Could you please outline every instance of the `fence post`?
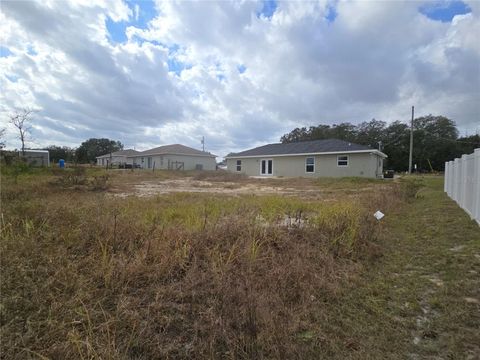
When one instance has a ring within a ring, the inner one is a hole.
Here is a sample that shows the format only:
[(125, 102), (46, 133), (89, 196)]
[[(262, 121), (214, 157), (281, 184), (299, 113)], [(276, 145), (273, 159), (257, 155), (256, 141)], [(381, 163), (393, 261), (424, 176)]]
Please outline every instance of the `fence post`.
[(445, 162), (444, 179), (444, 193), (445, 191), (448, 195), (449, 182), (450, 180), (449, 173), (449, 162)]
[(473, 192), (472, 194), (473, 198), (472, 215), (479, 224), (480, 226), (480, 148), (474, 150), (474, 159), (473, 163), (474, 165)]
[(450, 196), (453, 200), (454, 189), (454, 185), (455, 167), (453, 159), (451, 162), (450, 160)]
[(455, 159), (454, 160), (454, 181), (453, 200), (454, 200), (458, 203), (459, 186), (459, 182), (460, 178), (459, 179), (460, 173), (459, 175), (460, 169), (460, 160), (461, 159), (457, 158)]
[(467, 192), (468, 188), (467, 183), (468, 171), (468, 167), (467, 154), (463, 154), (461, 158), (461, 164), (462, 162), (461, 171), (461, 178), (460, 185), (461, 183), (460, 192), (460, 206), (465, 209), (467, 204), (466, 200), (469, 195)]
[(452, 177), (453, 171), (453, 161), (449, 161), (448, 164), (448, 175), (447, 173), (448, 179), (448, 185), (447, 192), (448, 196), (452, 197), (452, 193), (453, 175)]

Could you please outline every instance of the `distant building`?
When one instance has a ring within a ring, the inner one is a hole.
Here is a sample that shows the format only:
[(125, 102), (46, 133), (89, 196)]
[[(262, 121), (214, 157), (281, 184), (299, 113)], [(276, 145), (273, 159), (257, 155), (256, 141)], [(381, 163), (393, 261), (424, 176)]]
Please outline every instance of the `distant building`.
[(97, 157), (97, 165), (101, 166), (112, 165), (120, 165), (127, 164), (135, 167), (147, 169), (184, 170), (216, 170), (216, 156), (210, 153), (202, 151), (179, 144), (172, 144), (158, 147), (141, 152), (133, 150), (124, 150), (115, 152)]
[(106, 154), (96, 157), (97, 165), (101, 166), (112, 165), (117, 165), (132, 164), (131, 159), (129, 163), (128, 157), (139, 153), (138, 151), (131, 149), (125, 149), (127, 150), (122, 150)]
[(19, 156), (24, 158), (27, 163), (32, 166), (47, 166), (47, 168), (50, 164), (49, 151), (47, 150), (33, 150), (27, 149), (29, 150), (25, 150), (24, 154), (22, 157), (22, 151), (19, 151)]
[(368, 177), (372, 178), (381, 177), (383, 172), (383, 159), (387, 157), (384, 153), (366, 146), (335, 139), (328, 139), (324, 140), (304, 141), (301, 142), (269, 144), (234, 154), (230, 154), (226, 157), (228, 171), (245, 174), (251, 176), (313, 177)]
[(217, 164), (217, 169), (226, 170), (227, 170), (227, 164), (226, 160), (224, 160), (218, 163)]
[(151, 169), (186, 170), (216, 170), (216, 156), (208, 152), (201, 151), (190, 147), (179, 144), (161, 146), (148, 150), (142, 152), (128, 157), (131, 160), (135, 167), (139, 167), (147, 169)]

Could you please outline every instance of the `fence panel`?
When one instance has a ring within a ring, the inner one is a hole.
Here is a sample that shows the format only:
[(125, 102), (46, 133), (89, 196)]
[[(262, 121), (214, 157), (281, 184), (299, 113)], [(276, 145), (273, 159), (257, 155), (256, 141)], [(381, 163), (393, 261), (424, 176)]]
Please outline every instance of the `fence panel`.
[(473, 154), (463, 155), (462, 157), (445, 163), (445, 178), (444, 191), (454, 200), (474, 219), (480, 224), (480, 148), (475, 150)]

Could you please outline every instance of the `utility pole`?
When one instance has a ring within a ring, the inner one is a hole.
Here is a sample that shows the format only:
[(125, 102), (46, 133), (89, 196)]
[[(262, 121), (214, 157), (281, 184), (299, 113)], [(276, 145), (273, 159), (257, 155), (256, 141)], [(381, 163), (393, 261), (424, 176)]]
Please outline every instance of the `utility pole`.
[(205, 152), (205, 140), (203, 135), (202, 137), (202, 141), (201, 139), (202, 147), (202, 151)]
[(410, 131), (410, 142), (409, 161), (409, 174), (413, 173), (412, 172), (412, 165), (413, 147), (413, 131), (414, 113), (414, 106), (412, 106), (411, 126)]

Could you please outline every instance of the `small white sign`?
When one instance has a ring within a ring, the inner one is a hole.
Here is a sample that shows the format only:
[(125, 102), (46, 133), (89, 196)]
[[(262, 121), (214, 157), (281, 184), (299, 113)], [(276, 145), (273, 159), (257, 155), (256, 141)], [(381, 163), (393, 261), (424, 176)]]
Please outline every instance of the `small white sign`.
[(377, 210), (374, 214), (374, 216), (377, 220), (381, 220), (385, 215), (382, 212), (378, 210), (378, 212)]

